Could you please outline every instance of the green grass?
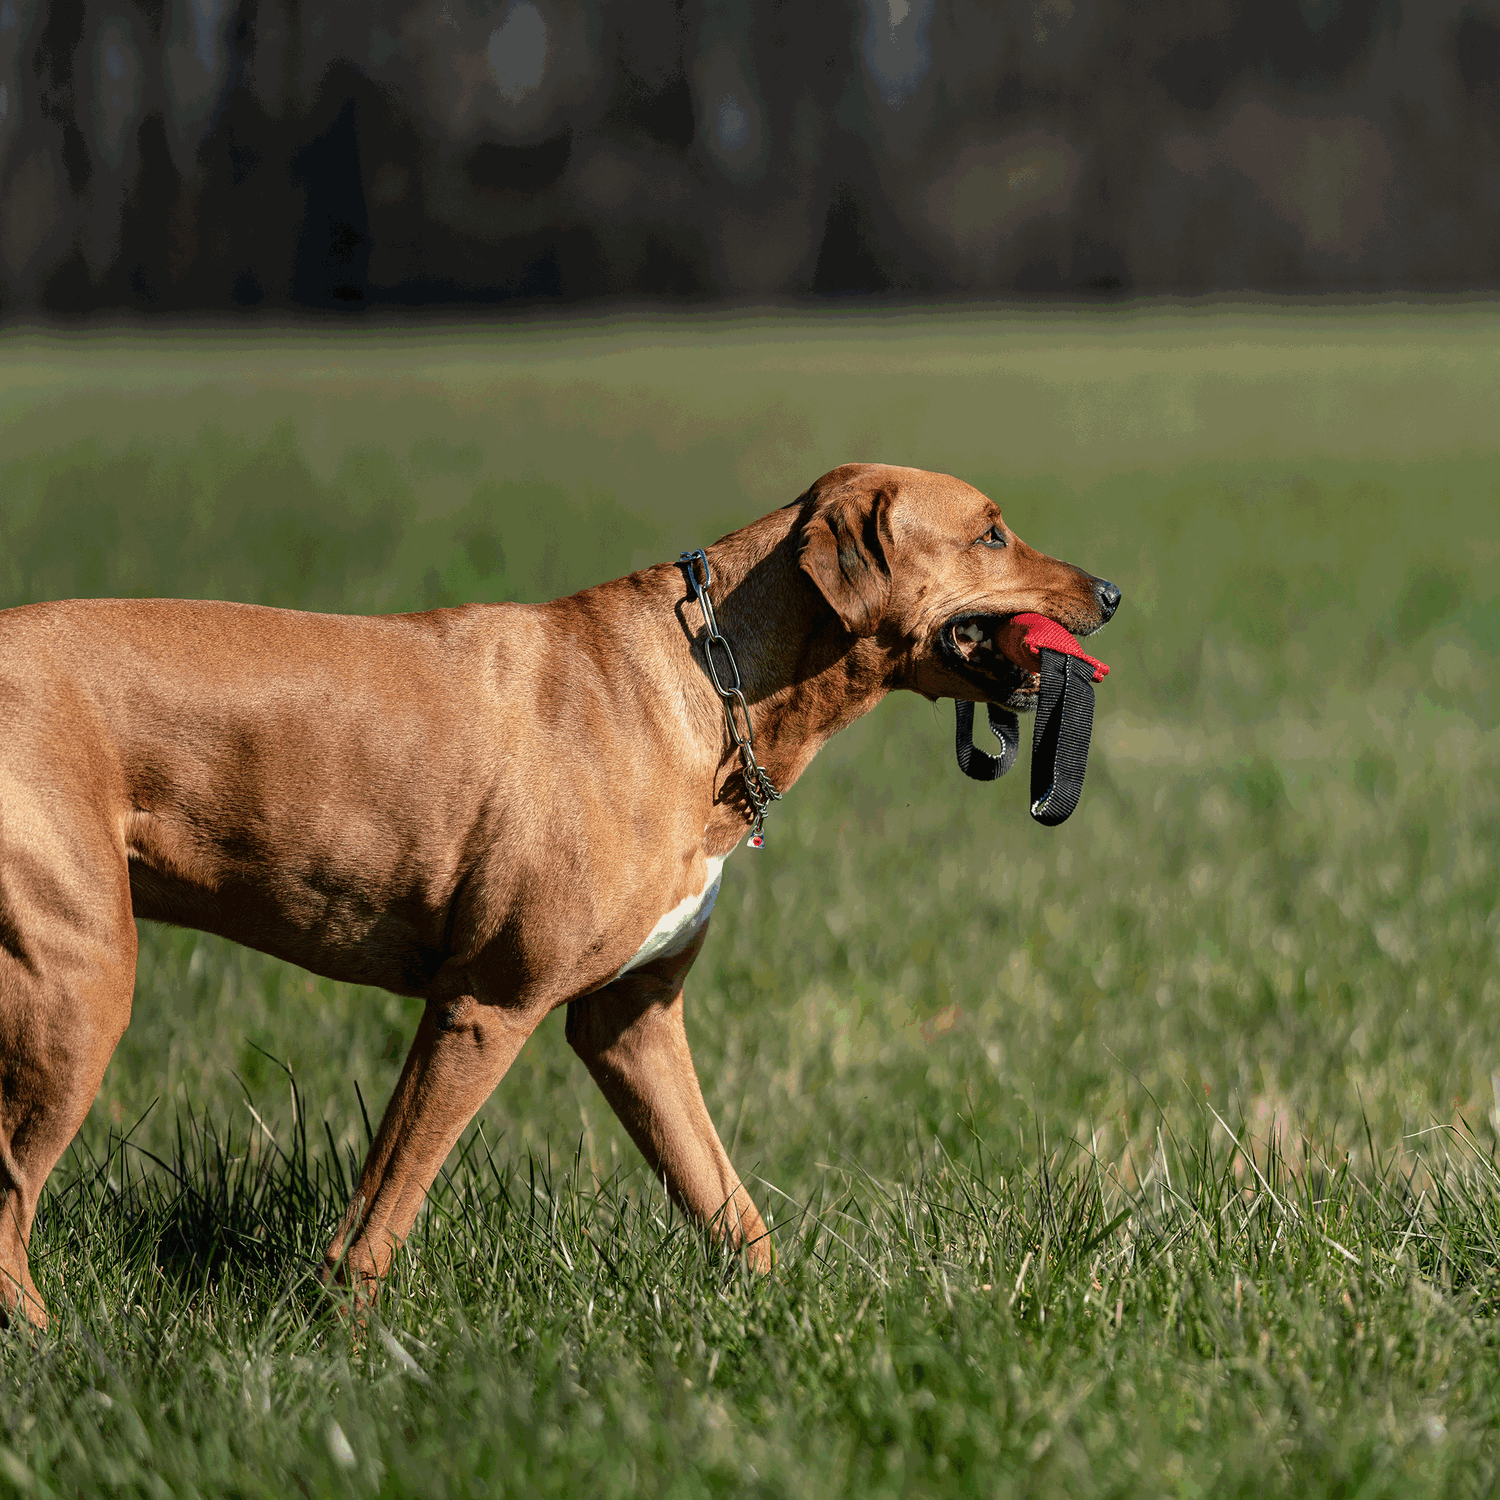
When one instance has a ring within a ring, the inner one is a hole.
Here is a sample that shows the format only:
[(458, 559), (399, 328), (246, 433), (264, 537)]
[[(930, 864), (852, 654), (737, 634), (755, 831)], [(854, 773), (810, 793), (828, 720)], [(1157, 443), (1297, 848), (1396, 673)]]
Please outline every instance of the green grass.
[(451, 1162), (368, 1339), (354, 1343), (309, 1278), (366, 1141), (416, 1022), (414, 1003), (321, 980), (196, 934), (144, 928), (135, 1015), (77, 1147), (56, 1174), (32, 1243), (55, 1330), (0, 1341), (0, 1492), (602, 1494), (1483, 1495), (1499, 1472), (1500, 1080), (1500, 591), (1500, 318), (1459, 309), (917, 317), (540, 325), (420, 334), (9, 338), (0, 382), (0, 603), (79, 592), (178, 593), (363, 610), (562, 592), (710, 539), (790, 498), (836, 461), (877, 457), (947, 469), (987, 488), (1026, 539), (1117, 580), (1126, 602), (1097, 649), (1110, 663), (1081, 810), (1051, 833), (1026, 818), (1024, 772), (995, 788), (965, 783), (951, 761), (951, 710), (894, 699), (831, 744), (770, 820), (766, 851), (736, 855), (688, 994), (690, 1032), (710, 1109), (779, 1238), (777, 1276), (752, 1282), (672, 1216), (552, 1018), (534, 1038)]

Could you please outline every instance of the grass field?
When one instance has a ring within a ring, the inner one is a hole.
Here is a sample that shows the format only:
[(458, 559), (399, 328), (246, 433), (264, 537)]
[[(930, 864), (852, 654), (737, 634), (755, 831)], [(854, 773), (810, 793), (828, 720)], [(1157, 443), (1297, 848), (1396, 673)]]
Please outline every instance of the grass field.
[(1500, 314), (1459, 307), (585, 321), (415, 332), (41, 336), (0, 338), (0, 604), (71, 594), (188, 594), (361, 612), (562, 593), (702, 543), (787, 501), (837, 461), (875, 458), (945, 469), (986, 488), (1026, 540), (1116, 580), (1126, 601), (1095, 649), (1109, 662), (1082, 807), (1056, 832), (1026, 817), (1026, 772), (985, 788), (958, 775), (948, 707), (893, 699), (830, 745), (769, 821), (767, 849), (736, 854), (688, 994), (689, 1029), (711, 1113), (779, 1239), (778, 1274), (753, 1282), (671, 1214), (552, 1018), (534, 1038), (451, 1161), (365, 1341), (353, 1342), (310, 1277), (359, 1160), (418, 1018), (415, 1003), (324, 981), (198, 934), (144, 927), (134, 1017), (78, 1144), (54, 1176), (32, 1246), (54, 1331), (0, 1336), (0, 1494), (190, 1494), (1347, 1496), (1486, 1495), (1500, 1482), (1500, 420)]

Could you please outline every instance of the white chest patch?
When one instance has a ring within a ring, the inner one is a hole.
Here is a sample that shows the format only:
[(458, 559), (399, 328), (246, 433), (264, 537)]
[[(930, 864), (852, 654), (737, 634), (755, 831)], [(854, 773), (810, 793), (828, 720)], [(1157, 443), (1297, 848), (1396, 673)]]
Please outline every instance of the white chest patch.
[(658, 958), (682, 952), (709, 919), (719, 891), (724, 860), (721, 856), (706, 859), (707, 875), (705, 886), (699, 893), (686, 897), (673, 908), (662, 915), (635, 954), (616, 974), (617, 978)]

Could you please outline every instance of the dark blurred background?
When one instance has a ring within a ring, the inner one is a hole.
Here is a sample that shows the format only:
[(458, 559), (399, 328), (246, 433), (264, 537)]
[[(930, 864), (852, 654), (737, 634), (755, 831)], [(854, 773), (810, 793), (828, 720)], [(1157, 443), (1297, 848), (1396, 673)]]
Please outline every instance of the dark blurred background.
[(1500, 281), (1500, 5), (1386, 0), (1206, 0), (1148, 7), (1119, 0), (854, 0), (798, 5), (762, 0), (396, 0), (311, 4), (293, 0), (0, 0), (0, 311), (29, 314), (370, 308), (585, 299), (779, 299), (877, 293), (962, 297), (1478, 289)]

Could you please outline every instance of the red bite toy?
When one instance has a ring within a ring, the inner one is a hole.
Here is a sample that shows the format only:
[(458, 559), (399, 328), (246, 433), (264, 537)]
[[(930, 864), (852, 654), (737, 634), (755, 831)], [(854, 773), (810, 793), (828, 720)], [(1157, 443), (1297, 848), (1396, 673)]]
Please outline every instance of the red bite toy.
[[(1110, 667), (1082, 650), (1075, 637), (1054, 621), (1034, 613), (1022, 613), (1008, 622), (1020, 632), (1020, 640), (1036, 658), (1037, 695), (1031, 770), (1031, 817), (1044, 826), (1054, 827), (1066, 820), (1077, 806), (1083, 787), (1094, 709), (1093, 683), (1102, 682)], [(991, 703), (987, 708), (990, 729), (1002, 746), (1000, 756), (988, 755), (972, 743), (974, 703), (958, 699), (955, 703), (955, 750), (960, 771), (973, 780), (991, 781), (1009, 772), (1019, 749), (1019, 725), (1015, 713)], [(1006, 637), (1010, 651), (1015, 651), (1015, 637)]]
[(1095, 683), (1101, 682), (1110, 670), (1108, 666), (1083, 650), (1077, 640), (1057, 622), (1034, 613), (1024, 613), (1014, 616), (1013, 623), (1023, 627), (1025, 645), (1034, 653), (1049, 649), (1077, 658), (1092, 665), (1094, 669), (1093, 679)]

